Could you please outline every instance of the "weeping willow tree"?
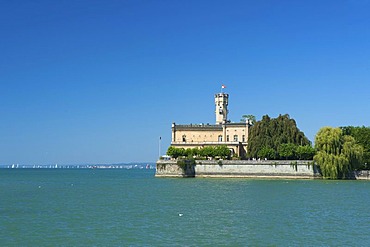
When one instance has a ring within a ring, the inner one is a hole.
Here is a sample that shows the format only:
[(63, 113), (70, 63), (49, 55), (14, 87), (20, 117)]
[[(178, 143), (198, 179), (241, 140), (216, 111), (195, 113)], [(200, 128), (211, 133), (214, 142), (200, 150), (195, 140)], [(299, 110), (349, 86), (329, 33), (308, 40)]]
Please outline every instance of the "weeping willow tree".
[(344, 135), (340, 128), (322, 127), (316, 135), (315, 140), (316, 155), (314, 156), (314, 160), (319, 166), (322, 174), (324, 178), (334, 179), (343, 178), (351, 171), (355, 169), (360, 166), (363, 155), (363, 150), (362, 146), (358, 145), (355, 140), (352, 136)]

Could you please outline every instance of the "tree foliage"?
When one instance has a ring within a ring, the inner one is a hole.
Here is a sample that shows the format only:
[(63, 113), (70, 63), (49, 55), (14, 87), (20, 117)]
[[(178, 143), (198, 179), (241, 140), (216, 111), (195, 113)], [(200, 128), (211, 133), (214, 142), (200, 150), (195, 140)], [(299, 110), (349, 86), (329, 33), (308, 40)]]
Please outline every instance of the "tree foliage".
[(277, 155), (276, 151), (273, 149), (269, 147), (264, 147), (260, 149), (257, 154), (257, 157), (261, 159), (265, 159), (265, 158), (270, 160), (275, 159), (276, 159)]
[(363, 148), (363, 163), (361, 168), (364, 169), (370, 169), (370, 127), (364, 127), (366, 126), (358, 127), (351, 126), (348, 126), (344, 127), (340, 127), (344, 135), (348, 135), (353, 136), (357, 144), (361, 145)]
[(242, 115), (241, 119), (239, 120), (244, 123), (248, 120), (249, 124), (254, 125), (256, 122), (256, 117), (253, 115), (250, 114), (246, 115)]
[(292, 143), (282, 143), (278, 148), (278, 153), (280, 157), (287, 159), (293, 159), (297, 156), (295, 156), (297, 147), (298, 146)]
[(172, 146), (170, 146), (167, 151), (166, 154), (174, 158), (177, 158), (181, 156), (186, 156), (186, 153), (184, 148), (176, 148)]
[(315, 154), (315, 150), (311, 145), (307, 145), (303, 146), (299, 145), (301, 146), (297, 146), (296, 151), (296, 157), (300, 160), (312, 160)]
[[(269, 153), (273, 153), (270, 149), (274, 151), (277, 159), (282, 158), (297, 158), (296, 156), (292, 156), (288, 153), (282, 153), (278, 150), (281, 145), (286, 144), (293, 144), (288, 147), (292, 148), (292, 145), (299, 146), (309, 146), (312, 144), (310, 142), (304, 134), (304, 133), (299, 130), (294, 119), (291, 119), (288, 114), (280, 115), (276, 118), (271, 118), (267, 115), (263, 116), (261, 120), (255, 123), (255, 125), (251, 127), (248, 140), (248, 156), (251, 158), (260, 157), (262, 150), (270, 150)], [(280, 147), (280, 151), (286, 147)]]
[(322, 127), (316, 135), (315, 140), (315, 147), (317, 151), (316, 155), (314, 157), (315, 162), (319, 165), (322, 174), (324, 178), (328, 178), (333, 179), (343, 178), (351, 171), (356, 169), (360, 166), (363, 155), (363, 149), (361, 145), (357, 144), (355, 140), (352, 136), (344, 135), (340, 128)]
[(226, 145), (220, 145), (216, 146), (208, 146), (203, 148), (197, 149), (199, 148), (190, 148), (186, 149), (182, 148), (178, 148), (171, 146), (169, 147), (166, 154), (174, 158), (183, 157), (195, 157), (206, 158), (211, 157), (209, 158), (214, 158), (218, 157), (219, 158), (226, 159), (230, 157), (231, 153), (231, 152), (227, 147)]

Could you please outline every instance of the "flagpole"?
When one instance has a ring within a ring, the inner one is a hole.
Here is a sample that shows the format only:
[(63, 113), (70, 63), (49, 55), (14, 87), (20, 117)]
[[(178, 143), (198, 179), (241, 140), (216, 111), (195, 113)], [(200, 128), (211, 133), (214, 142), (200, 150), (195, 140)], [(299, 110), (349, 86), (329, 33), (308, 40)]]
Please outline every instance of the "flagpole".
[(221, 86), (221, 94), (223, 94), (223, 89), (227, 87), (223, 84)]

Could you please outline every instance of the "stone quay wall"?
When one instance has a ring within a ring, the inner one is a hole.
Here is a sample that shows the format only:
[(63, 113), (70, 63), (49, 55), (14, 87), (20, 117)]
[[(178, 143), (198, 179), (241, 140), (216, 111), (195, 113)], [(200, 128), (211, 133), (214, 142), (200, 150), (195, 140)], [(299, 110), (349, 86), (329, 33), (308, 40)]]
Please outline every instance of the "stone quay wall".
[(229, 177), (260, 178), (276, 178), (299, 179), (311, 179), (320, 177), (319, 173), (315, 164), (309, 160), (302, 161), (262, 160), (260, 161), (256, 160), (229, 160), (211, 161), (197, 160), (195, 165), (188, 165), (183, 169), (177, 165), (176, 160), (159, 160), (156, 165), (156, 176), (159, 177)]
[(356, 180), (370, 180), (370, 171), (368, 170), (363, 170), (359, 171), (356, 171), (354, 172), (354, 176)]

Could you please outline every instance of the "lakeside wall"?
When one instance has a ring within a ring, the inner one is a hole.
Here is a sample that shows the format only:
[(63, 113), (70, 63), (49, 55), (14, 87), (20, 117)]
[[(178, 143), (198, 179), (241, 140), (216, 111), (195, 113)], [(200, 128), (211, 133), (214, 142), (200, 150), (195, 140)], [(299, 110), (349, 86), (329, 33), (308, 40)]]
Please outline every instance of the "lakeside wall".
[(312, 179), (320, 176), (316, 166), (309, 160), (301, 161), (263, 160), (259, 161), (245, 160), (233, 160), (211, 161), (198, 160), (195, 165), (187, 165), (184, 170), (177, 165), (176, 161), (172, 160), (159, 160), (156, 165), (156, 176), (159, 177), (233, 177), (256, 178), (279, 178), (302, 179)]
[(364, 170), (360, 171), (355, 171), (354, 174), (354, 179), (359, 180), (370, 180), (370, 171), (368, 170)]

